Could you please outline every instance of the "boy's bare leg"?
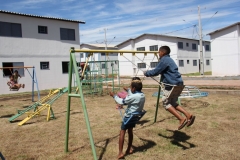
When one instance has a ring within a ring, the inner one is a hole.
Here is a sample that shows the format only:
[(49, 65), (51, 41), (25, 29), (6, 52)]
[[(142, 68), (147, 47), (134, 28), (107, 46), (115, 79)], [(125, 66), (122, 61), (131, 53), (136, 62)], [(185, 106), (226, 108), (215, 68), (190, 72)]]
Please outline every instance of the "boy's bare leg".
[(185, 109), (178, 105), (176, 108), (176, 110), (177, 110), (185, 115), (187, 119), (190, 119), (192, 115), (185, 110)]
[(133, 128), (129, 128), (128, 131), (128, 145), (127, 149), (125, 153), (128, 154), (132, 154), (133, 152), (132, 146), (133, 138)]
[(172, 106), (167, 109), (167, 110), (177, 118), (180, 122), (180, 124), (185, 123), (183, 122), (187, 119), (183, 117), (182, 117), (173, 106)]
[(126, 130), (122, 130), (120, 131), (119, 142), (119, 150), (118, 159), (120, 159), (124, 157), (123, 151), (124, 139)]

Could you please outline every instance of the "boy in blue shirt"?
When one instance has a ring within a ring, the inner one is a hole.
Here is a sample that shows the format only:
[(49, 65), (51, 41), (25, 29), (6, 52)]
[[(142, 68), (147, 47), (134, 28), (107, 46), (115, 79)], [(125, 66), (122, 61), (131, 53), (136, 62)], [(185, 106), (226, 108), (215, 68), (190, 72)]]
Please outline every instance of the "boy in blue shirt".
[[(124, 105), (128, 105), (124, 115), (124, 119), (126, 119), (130, 117), (131, 115), (131, 113), (138, 111), (142, 111), (144, 106), (145, 100), (145, 95), (141, 92), (142, 88), (142, 84), (141, 80), (133, 80), (131, 83), (130, 89), (127, 89), (128, 95), (127, 94), (126, 98), (121, 98), (116, 95), (112, 92), (109, 93), (114, 99), (118, 104)], [(118, 159), (120, 159), (124, 158), (123, 149), (125, 133), (126, 133), (126, 130), (128, 130), (128, 146), (126, 151), (125, 154), (129, 154), (133, 153), (132, 147), (133, 137), (133, 128), (134, 128), (136, 124), (134, 123), (132, 123), (124, 125), (124, 122), (122, 122), (119, 140), (119, 150)]]
[[(174, 85), (183, 85), (183, 81), (181, 75), (178, 71), (178, 67), (170, 56), (170, 48), (167, 46), (163, 46), (159, 48), (159, 52), (160, 60), (155, 69), (148, 71), (144, 72), (144, 75), (147, 77), (157, 76), (157, 75), (161, 74), (161, 78), (162, 82), (167, 84)], [(180, 106), (177, 103), (178, 98), (169, 98), (164, 94), (169, 92), (172, 88), (173, 87), (165, 85), (165, 92), (162, 97), (163, 105), (165, 108), (167, 110), (172, 114), (179, 120), (180, 124), (178, 128), (178, 130), (182, 129), (185, 125), (190, 126), (194, 123), (195, 117)], [(178, 112), (178, 111), (182, 113), (186, 116), (186, 118), (181, 116)]]

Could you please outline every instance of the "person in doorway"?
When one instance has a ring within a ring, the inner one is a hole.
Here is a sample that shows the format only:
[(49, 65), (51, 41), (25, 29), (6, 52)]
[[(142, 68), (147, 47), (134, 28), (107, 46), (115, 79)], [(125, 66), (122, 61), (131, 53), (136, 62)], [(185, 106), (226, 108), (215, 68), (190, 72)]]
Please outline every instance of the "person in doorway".
[[(161, 74), (161, 79), (163, 83), (173, 85), (183, 85), (183, 81), (181, 75), (178, 71), (178, 67), (177, 66), (173, 60), (169, 55), (171, 51), (169, 47), (167, 46), (161, 46), (159, 49), (159, 54), (160, 60), (155, 69), (149, 71), (145, 71), (144, 74), (147, 77), (157, 76), (157, 75)], [(165, 91), (162, 98), (163, 104), (164, 107), (179, 120), (180, 126), (179, 124), (178, 130), (182, 129), (185, 125), (190, 126), (194, 123), (195, 118), (196, 117), (177, 104), (178, 97), (176, 98), (167, 98), (166, 93), (169, 93), (173, 86), (169, 86), (165, 85)], [(178, 112), (184, 113), (185, 117), (181, 116)]]
[[(138, 112), (139, 112), (143, 110), (144, 105), (145, 101), (145, 97), (144, 93), (141, 92), (142, 88), (142, 84), (141, 80), (133, 80), (131, 83), (130, 89), (128, 89), (128, 96), (127, 94), (126, 98), (121, 98), (116, 95), (112, 92), (109, 92), (109, 95), (112, 96), (117, 103), (123, 105), (128, 105), (128, 106), (125, 112), (123, 119), (127, 119), (132, 115), (130, 114), (137, 111)], [(119, 139), (119, 153), (117, 158), (120, 159), (124, 158), (125, 154), (129, 154), (133, 153), (132, 145), (133, 139), (133, 128), (135, 127), (136, 123), (124, 124), (124, 122), (122, 122)], [(124, 155), (123, 151), (124, 140), (125, 134), (127, 129), (128, 131), (128, 146)]]

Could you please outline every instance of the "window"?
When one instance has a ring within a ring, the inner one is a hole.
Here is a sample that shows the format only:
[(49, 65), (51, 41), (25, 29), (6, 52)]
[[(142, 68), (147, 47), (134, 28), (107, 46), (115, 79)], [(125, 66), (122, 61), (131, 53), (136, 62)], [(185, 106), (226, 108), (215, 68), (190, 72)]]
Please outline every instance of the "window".
[(38, 33), (45, 34), (47, 34), (48, 33), (47, 26), (38, 26)]
[(70, 40), (75, 41), (75, 30), (74, 29), (60, 28), (60, 36), (61, 40)]
[(80, 58), (84, 58), (83, 53), (80, 53)]
[(206, 65), (210, 65), (210, 60), (206, 60)]
[(21, 24), (16, 23), (0, 22), (0, 36), (16, 37), (22, 37), (22, 33)]
[(192, 45), (192, 49), (195, 50), (197, 50), (196, 44), (194, 42)]
[(189, 45), (189, 43), (186, 43), (186, 47), (190, 46)]
[(155, 68), (157, 66), (158, 62), (151, 62), (150, 64), (151, 68)]
[(178, 42), (178, 47), (179, 49), (183, 49), (183, 42)]
[(63, 62), (62, 63), (62, 73), (68, 73), (68, 70), (69, 62), (67, 61)]
[(50, 69), (49, 66), (49, 62), (40, 62), (40, 69), (43, 70), (49, 70)]
[(103, 64), (102, 65), (102, 69), (105, 69), (106, 65), (105, 67), (105, 63)]
[(184, 60), (179, 60), (179, 67), (184, 67)]
[(189, 60), (187, 60), (187, 64), (189, 64)]
[(209, 45), (205, 45), (205, 49), (206, 51), (210, 51), (210, 46)]
[(105, 56), (105, 53), (101, 53), (101, 56)]
[(17, 67), (14, 69), (3, 69), (3, 77), (7, 77), (13, 74), (14, 71), (17, 70), (19, 74), (19, 75), (24, 76), (24, 68), (16, 68), (19, 67), (24, 67), (24, 62), (3, 62), (2, 65), (2, 67)]
[(193, 60), (193, 66), (197, 66), (197, 60)]
[(137, 51), (145, 51), (145, 47), (139, 47), (138, 49), (137, 47)]
[(137, 64), (138, 68), (146, 68), (146, 63), (139, 63)]
[(158, 45), (154, 45), (149, 47), (150, 51), (158, 51)]

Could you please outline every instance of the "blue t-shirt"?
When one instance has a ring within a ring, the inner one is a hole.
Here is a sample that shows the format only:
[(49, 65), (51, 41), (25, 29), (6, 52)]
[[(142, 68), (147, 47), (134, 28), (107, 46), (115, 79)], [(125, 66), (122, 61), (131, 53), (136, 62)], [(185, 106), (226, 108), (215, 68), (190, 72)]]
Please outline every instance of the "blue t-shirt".
[(183, 81), (181, 75), (178, 71), (178, 68), (176, 64), (175, 63), (171, 57), (170, 59), (170, 55), (164, 55), (160, 60), (155, 69), (148, 71), (145, 74), (145, 76), (149, 77), (153, 76), (157, 76), (157, 75), (161, 74), (161, 79), (163, 83), (175, 85), (183, 85)]
[(136, 91), (137, 92), (132, 93), (130, 89), (128, 89), (128, 93), (127, 97), (123, 99), (119, 97), (116, 94), (114, 97), (115, 101), (119, 104), (129, 105), (128, 106), (126, 110), (125, 111), (124, 117), (125, 115), (125, 117), (129, 117), (131, 114), (132, 113), (136, 111), (142, 111), (144, 106), (145, 101), (145, 97), (144, 93)]

